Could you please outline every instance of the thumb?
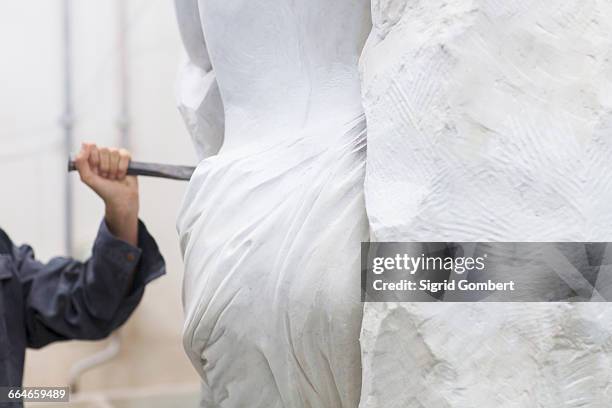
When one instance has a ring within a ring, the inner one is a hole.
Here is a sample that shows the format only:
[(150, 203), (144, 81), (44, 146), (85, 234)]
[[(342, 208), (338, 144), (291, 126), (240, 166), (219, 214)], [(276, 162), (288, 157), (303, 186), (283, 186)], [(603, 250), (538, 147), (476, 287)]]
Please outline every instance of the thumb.
[(87, 143), (83, 143), (80, 151), (77, 155), (75, 159), (75, 166), (79, 173), (81, 180), (86, 184), (90, 186), (94, 183), (96, 175), (90, 165), (89, 160), (90, 154), (91, 156), (92, 145)]

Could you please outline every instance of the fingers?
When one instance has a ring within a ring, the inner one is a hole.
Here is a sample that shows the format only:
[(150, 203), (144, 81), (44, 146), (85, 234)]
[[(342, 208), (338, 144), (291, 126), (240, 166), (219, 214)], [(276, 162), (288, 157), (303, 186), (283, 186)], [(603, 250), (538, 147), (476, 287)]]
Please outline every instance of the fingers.
[(100, 162), (99, 165), (99, 174), (100, 176), (105, 178), (109, 178), (110, 166), (110, 149), (106, 147), (103, 147), (99, 149)]
[(89, 161), (90, 166), (94, 172), (95, 174), (99, 174), (100, 158), (100, 153), (98, 147), (94, 144), (90, 144), (91, 146)]
[(83, 143), (80, 151), (75, 160), (76, 165), (82, 177), (85, 176), (89, 179), (96, 175), (109, 180), (121, 180), (125, 179), (131, 158), (130, 152), (125, 149), (110, 148), (104, 147), (98, 148), (94, 143)]
[(119, 155), (119, 150), (114, 148), (110, 148), (109, 151), (109, 168), (108, 177), (110, 180), (114, 180), (118, 179), (118, 168), (120, 156)]
[(127, 173), (128, 166), (131, 159), (131, 154), (125, 149), (119, 149), (119, 157), (117, 177), (118, 180), (122, 180), (126, 177)]

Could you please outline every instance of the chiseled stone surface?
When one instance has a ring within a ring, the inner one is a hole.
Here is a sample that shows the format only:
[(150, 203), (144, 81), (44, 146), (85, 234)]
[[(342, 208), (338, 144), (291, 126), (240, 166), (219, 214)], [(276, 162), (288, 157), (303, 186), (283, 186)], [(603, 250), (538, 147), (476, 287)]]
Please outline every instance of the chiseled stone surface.
[[(602, 0), (528, 0), (506, 1), (484, 0), (372, 0), (373, 29), (361, 59), (363, 103), (368, 122), (368, 148), (365, 194), (372, 239), (382, 241), (612, 241), (612, 3)], [(361, 407), (444, 408), (495, 407), (607, 407), (612, 396), (612, 327), (608, 304), (402, 304), (366, 304), (361, 336), (363, 368)]]

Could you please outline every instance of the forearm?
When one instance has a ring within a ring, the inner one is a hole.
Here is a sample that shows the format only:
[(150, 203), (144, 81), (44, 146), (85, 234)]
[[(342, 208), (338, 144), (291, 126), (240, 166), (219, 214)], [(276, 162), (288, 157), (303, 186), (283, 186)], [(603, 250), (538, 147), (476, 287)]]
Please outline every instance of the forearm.
[(138, 197), (134, 197), (132, 201), (129, 205), (119, 205), (111, 203), (106, 203), (105, 218), (109, 231), (117, 238), (135, 247), (138, 247)]

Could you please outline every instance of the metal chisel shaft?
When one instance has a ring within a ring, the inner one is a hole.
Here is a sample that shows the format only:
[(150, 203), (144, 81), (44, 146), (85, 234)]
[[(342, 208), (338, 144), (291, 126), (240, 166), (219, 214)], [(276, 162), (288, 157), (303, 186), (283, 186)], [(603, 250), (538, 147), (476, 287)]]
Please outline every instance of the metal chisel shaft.
[[(127, 172), (128, 175), (145, 176), (179, 180), (189, 180), (195, 170), (195, 167), (188, 166), (172, 165), (165, 164), (130, 161)], [(68, 165), (68, 171), (76, 171), (75, 161), (69, 158)]]

